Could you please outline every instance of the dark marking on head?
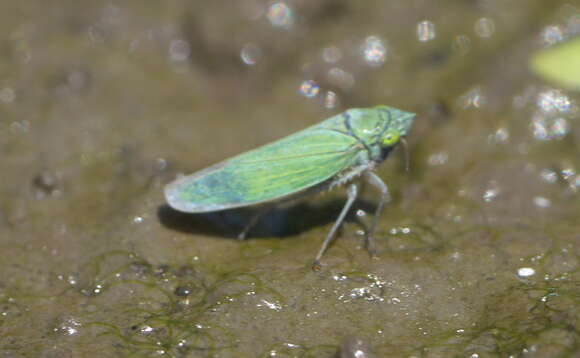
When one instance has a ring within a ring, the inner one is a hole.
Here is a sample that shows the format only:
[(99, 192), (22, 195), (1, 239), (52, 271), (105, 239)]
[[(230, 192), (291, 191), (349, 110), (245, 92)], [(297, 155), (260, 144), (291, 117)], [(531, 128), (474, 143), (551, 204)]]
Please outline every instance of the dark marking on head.
[(373, 154), (370, 147), (360, 138), (355, 134), (352, 128), (352, 126), (350, 122), (351, 117), (349, 113), (347, 116), (347, 112), (348, 111), (344, 112), (345, 116), (345, 119), (344, 124), (348, 131), (348, 134), (354, 138), (360, 143), (362, 144), (369, 154), (369, 156)]
[(393, 123), (392, 115), (392, 111), (387, 109), (388, 110), (383, 110), (381, 109), (380, 111), (382, 115), (382, 113), (386, 113), (388, 117), (389, 118), (384, 118), (381, 116), (384, 122), (384, 126), (382, 130), (378, 136), (378, 139), (382, 138), (383, 134), (388, 130), (391, 125), (392, 121)]

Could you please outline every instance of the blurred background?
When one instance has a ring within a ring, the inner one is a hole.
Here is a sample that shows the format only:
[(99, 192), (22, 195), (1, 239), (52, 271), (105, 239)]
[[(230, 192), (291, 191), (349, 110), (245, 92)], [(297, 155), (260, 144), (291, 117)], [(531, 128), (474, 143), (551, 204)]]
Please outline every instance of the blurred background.
[[(573, 0), (411, 0), (160, 1), (20, 1), (0, 3), (0, 357), (363, 357), (492, 357), (572, 357), (580, 354), (580, 220), (580, 94), (580, 2)], [(370, 189), (324, 257), (321, 272), (311, 272), (311, 261), (345, 200), (342, 189), (269, 213), (243, 243), (234, 238), (253, 212), (240, 210), (202, 215), (179, 214), (165, 207), (162, 187), (180, 173), (189, 173), (294, 132), (350, 108), (386, 104), (419, 114), (410, 136), (410, 171), (398, 149), (378, 171), (394, 195), (377, 228), (378, 258), (369, 258), (357, 220), (368, 221), (377, 195)]]

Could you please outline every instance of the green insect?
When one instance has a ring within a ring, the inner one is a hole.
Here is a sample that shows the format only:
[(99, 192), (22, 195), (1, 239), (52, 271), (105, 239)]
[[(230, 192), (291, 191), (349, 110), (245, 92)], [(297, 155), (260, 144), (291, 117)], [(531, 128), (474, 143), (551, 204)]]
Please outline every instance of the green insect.
[[(339, 185), (348, 184), (346, 203), (323, 243), (315, 259), (313, 268), (320, 268), (320, 260), (346, 216), (358, 195), (358, 187), (355, 179), (361, 176), (380, 191), (381, 195), (371, 225), (366, 234), (366, 245), (372, 254), (375, 250), (373, 235), (385, 203), (389, 200), (389, 192), (386, 184), (374, 173), (374, 169), (382, 162), (399, 142), (405, 144), (404, 137), (410, 130), (415, 114), (382, 105), (373, 108), (359, 109), (350, 109), (308, 128), (274, 142), (244, 153), (193, 174), (179, 178), (165, 186), (165, 197), (170, 206), (176, 210), (188, 213), (205, 213), (260, 204), (274, 204), (330, 189)], [(242, 240), (265, 210), (261, 210), (251, 219), (239, 236)]]

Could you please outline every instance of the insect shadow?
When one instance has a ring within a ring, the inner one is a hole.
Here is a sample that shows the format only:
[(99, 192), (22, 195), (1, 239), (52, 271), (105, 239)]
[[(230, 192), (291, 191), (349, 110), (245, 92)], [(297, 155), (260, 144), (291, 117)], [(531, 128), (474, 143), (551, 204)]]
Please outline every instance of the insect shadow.
[[(313, 205), (306, 202), (300, 202), (289, 205), (267, 209), (255, 224), (247, 233), (246, 238), (252, 239), (277, 237), (285, 238), (297, 235), (310, 229), (327, 225), (335, 222), (344, 205), (344, 199), (338, 199), (327, 200), (324, 204)], [(265, 209), (258, 207), (253, 207), (198, 214), (184, 213), (177, 211), (167, 205), (163, 205), (158, 208), (157, 214), (162, 225), (170, 229), (182, 232), (225, 238), (237, 238), (252, 218)], [(376, 205), (364, 200), (359, 200), (348, 214), (346, 221), (357, 223), (361, 229), (366, 231), (366, 223), (354, 213), (361, 209), (369, 214), (374, 212)]]

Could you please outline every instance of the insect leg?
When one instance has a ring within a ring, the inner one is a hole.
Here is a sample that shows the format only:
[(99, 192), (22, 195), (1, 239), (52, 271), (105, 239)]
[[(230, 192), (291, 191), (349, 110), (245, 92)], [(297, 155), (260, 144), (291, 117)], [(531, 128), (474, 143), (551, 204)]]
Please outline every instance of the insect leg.
[(387, 186), (380, 177), (373, 172), (369, 171), (364, 174), (368, 182), (375, 187), (381, 191), (381, 197), (379, 203), (375, 211), (372, 223), (371, 224), (370, 229), (367, 233), (366, 237), (367, 249), (371, 255), (376, 255), (376, 247), (373, 236), (385, 203), (390, 201), (390, 194)]
[(334, 237), (338, 229), (344, 220), (348, 212), (352, 206), (357, 197), (358, 193), (358, 188), (356, 184), (353, 183), (348, 186), (347, 193), (348, 198), (340, 214), (324, 241), (314, 261), (312, 268), (315, 270), (320, 270), (320, 260), (322, 256), (328, 247), (328, 246)]
[(242, 231), (239, 233), (238, 238), (240, 240), (245, 240), (247, 235), (249, 232), (263, 215), (268, 212), (269, 208), (265, 207), (261, 208), (254, 213)]

